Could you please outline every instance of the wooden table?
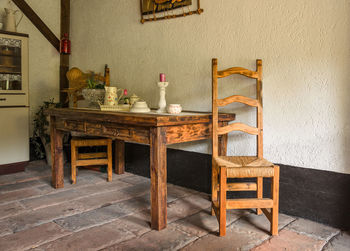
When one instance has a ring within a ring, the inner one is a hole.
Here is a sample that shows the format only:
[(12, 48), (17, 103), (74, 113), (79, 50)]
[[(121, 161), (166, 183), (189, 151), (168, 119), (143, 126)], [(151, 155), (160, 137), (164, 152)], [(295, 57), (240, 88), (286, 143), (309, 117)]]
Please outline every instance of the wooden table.
[[(115, 139), (115, 172), (121, 175), (124, 171), (124, 141), (148, 144), (150, 145), (150, 165), (151, 187), (151, 225), (152, 229), (160, 230), (166, 227), (167, 221), (167, 166), (166, 145), (205, 139), (209, 138), (211, 133), (211, 113), (188, 112), (184, 112), (178, 115), (172, 115), (152, 113), (147, 114), (123, 112), (108, 112), (96, 110), (69, 108), (54, 108), (46, 110), (50, 118), (51, 149), (52, 157), (52, 184), (54, 188), (62, 188), (64, 185), (64, 181), (62, 149), (62, 137), (64, 132), (78, 132), (93, 136), (101, 136)], [(220, 123), (225, 124), (235, 119), (235, 114), (220, 114)], [(222, 154), (226, 154), (227, 139), (227, 135), (223, 135), (219, 140)]]

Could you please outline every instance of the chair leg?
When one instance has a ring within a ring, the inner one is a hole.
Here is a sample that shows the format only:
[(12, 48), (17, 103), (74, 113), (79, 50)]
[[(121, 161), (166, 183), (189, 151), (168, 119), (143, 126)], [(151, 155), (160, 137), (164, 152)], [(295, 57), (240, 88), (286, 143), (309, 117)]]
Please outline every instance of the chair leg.
[(71, 141), (71, 180), (72, 184), (76, 184), (76, 171), (77, 165), (76, 167), (77, 153), (77, 147), (75, 146), (75, 142), (73, 141)]
[(107, 149), (108, 166), (107, 167), (108, 179), (107, 177), (108, 182), (112, 181), (112, 140), (108, 140)]
[(220, 198), (219, 205), (219, 235), (221, 236), (225, 236), (226, 234), (226, 193), (227, 175), (227, 171), (226, 167), (220, 167), (220, 187), (219, 194)]
[[(257, 197), (258, 199), (262, 199), (263, 197), (263, 177), (257, 177)], [(258, 215), (262, 214), (262, 210), (259, 208), (256, 209), (256, 214)]]
[[(216, 163), (215, 164), (213, 160), (212, 167), (212, 198), (212, 202), (217, 201), (218, 189), (218, 172), (217, 168)], [(215, 212), (212, 206), (211, 213), (214, 217), (215, 214)]]
[(271, 210), (272, 217), (271, 222), (271, 228), (270, 230), (272, 235), (278, 235), (278, 221), (279, 201), (279, 173), (280, 171), (279, 166), (274, 166), (274, 176), (272, 179), (272, 187), (271, 192), (272, 190), (273, 207)]

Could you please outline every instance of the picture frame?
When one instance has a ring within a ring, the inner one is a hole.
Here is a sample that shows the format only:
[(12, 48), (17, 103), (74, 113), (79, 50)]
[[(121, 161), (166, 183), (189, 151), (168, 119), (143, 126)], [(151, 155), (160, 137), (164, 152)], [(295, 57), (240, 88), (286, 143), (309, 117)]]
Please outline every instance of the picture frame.
[[(143, 24), (150, 21), (156, 21), (188, 16), (195, 14), (200, 14), (204, 11), (200, 7), (200, 0), (140, 0), (140, 4), (141, 22)], [(197, 9), (193, 9), (193, 5), (197, 5)], [(196, 4), (193, 3), (196, 2)]]

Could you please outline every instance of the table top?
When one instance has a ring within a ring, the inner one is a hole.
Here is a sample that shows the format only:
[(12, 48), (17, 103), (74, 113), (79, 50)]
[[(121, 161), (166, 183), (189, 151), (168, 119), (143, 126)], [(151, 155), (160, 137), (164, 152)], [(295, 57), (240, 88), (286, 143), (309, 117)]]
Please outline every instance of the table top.
[[(178, 114), (158, 113), (154, 110), (148, 113), (139, 113), (119, 111), (118, 112), (112, 111), (102, 111), (98, 109), (74, 108), (51, 108), (46, 110), (46, 114), (52, 116), (59, 118), (72, 119), (77, 120), (100, 121), (122, 124), (127, 124), (147, 126), (160, 126), (177, 125), (199, 123), (210, 123), (212, 114), (209, 112), (185, 111)], [(231, 113), (219, 113), (219, 121), (227, 122), (235, 120), (235, 114)]]

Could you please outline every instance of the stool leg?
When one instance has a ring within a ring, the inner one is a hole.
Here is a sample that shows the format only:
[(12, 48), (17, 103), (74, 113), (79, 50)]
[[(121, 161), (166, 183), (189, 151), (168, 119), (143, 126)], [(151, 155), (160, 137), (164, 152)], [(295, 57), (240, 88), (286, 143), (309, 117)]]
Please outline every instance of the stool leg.
[(75, 142), (73, 141), (71, 141), (71, 180), (72, 184), (76, 184), (76, 168), (77, 152), (77, 147), (75, 146)]
[(220, 198), (219, 207), (219, 235), (221, 236), (225, 236), (226, 232), (226, 191), (227, 175), (227, 171), (226, 167), (220, 167), (220, 189), (219, 194)]
[[(258, 199), (262, 199), (263, 197), (263, 177), (257, 177), (257, 197)], [(262, 214), (262, 210), (259, 208), (257, 208), (256, 211), (257, 215), (258, 215)]]
[[(217, 201), (218, 193), (218, 170), (215, 162), (213, 160), (212, 162), (212, 196), (212, 202)], [(213, 208), (211, 209), (211, 213), (214, 217), (215, 213), (215, 212)]]
[(271, 224), (271, 228), (270, 230), (272, 235), (278, 235), (278, 221), (279, 201), (279, 166), (274, 166), (274, 175), (272, 179), (272, 187), (271, 192), (272, 190), (273, 207), (271, 210), (272, 217)]
[(108, 166), (107, 168), (108, 178), (107, 177), (108, 182), (112, 181), (112, 140), (110, 140), (112, 139), (108, 140), (107, 150)]

